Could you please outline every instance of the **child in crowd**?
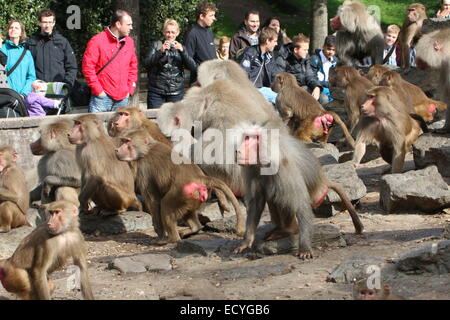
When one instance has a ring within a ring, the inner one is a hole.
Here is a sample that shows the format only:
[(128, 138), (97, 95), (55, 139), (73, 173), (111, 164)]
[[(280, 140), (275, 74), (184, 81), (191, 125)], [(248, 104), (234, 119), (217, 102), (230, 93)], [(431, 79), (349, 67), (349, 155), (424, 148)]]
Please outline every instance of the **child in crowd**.
[(216, 52), (217, 56), (218, 59), (223, 60), (228, 60), (229, 58), (229, 54), (230, 40), (232, 39), (228, 38), (230, 37), (224, 36), (220, 38), (218, 48)]
[(29, 116), (42, 116), (46, 115), (44, 108), (53, 108), (58, 109), (60, 105), (60, 101), (52, 100), (45, 97), (47, 89), (47, 83), (41, 80), (35, 80), (32, 84), (32, 92), (28, 94), (25, 100), (25, 103), (28, 110)]
[(322, 49), (317, 49), (310, 59), (310, 63), (313, 70), (317, 75), (319, 81), (323, 89), (322, 93), (327, 96), (322, 98), (322, 104), (326, 104), (334, 100), (331, 96), (329, 88), (329, 70), (337, 65), (338, 59), (335, 54), (336, 53), (335, 40), (335, 36), (329, 34), (325, 39)]
[(434, 18), (447, 19), (449, 19), (450, 17), (450, 0), (441, 0), (441, 7), (439, 11), (435, 14)]
[[(387, 56), (398, 37), (400, 32), (400, 29), (397, 25), (393, 24), (388, 26), (385, 35), (384, 33), (385, 47), (383, 53), (383, 60)], [(396, 46), (388, 60), (385, 64), (386, 65), (396, 66), (400, 63), (397, 61), (397, 57), (400, 57), (399, 50), (399, 46)], [(372, 65), (371, 59), (372, 58), (368, 57), (364, 59), (363, 65), (368, 66)], [(410, 60), (413, 62), (412, 67), (416, 64), (412, 61), (415, 59), (415, 55), (412, 51)]]

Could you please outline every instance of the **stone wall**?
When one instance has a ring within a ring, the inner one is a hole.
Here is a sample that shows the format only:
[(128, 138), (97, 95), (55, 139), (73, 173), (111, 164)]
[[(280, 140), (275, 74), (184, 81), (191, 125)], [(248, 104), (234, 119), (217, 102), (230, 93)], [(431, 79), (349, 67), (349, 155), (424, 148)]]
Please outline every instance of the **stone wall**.
[[(39, 137), (39, 125), (45, 122), (54, 122), (59, 120), (75, 118), (81, 114), (66, 114), (68, 115), (52, 116), (15, 118), (7, 119), (0, 119), (0, 145), (11, 145), (19, 154), (18, 165), (26, 170), (35, 168), (41, 156), (33, 156), (28, 145)], [(106, 122), (114, 112), (105, 112), (96, 114)], [(151, 119), (156, 119), (157, 110), (145, 110), (146, 116)]]

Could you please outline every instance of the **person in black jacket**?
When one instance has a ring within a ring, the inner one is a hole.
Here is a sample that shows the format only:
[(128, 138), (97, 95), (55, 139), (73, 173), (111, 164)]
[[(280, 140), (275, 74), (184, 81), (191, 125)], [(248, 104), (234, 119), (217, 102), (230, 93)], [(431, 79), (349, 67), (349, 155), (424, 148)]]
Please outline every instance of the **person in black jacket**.
[(310, 93), (318, 101), (321, 96), (324, 100), (327, 97), (321, 94), (322, 87), (316, 73), (312, 70), (308, 53), (309, 49), (309, 38), (302, 34), (299, 34), (293, 38), (293, 42), (286, 46), (288, 54), (284, 60), (282, 56), (278, 56), (277, 63), (278, 67), (283, 71), (291, 73), (296, 77), (298, 84)]
[(77, 75), (77, 64), (75, 55), (71, 46), (67, 39), (54, 29), (55, 23), (55, 16), (54, 12), (48, 9), (44, 9), (38, 13), (39, 23), (41, 28), (40, 32), (28, 39), (28, 45), (33, 57), (36, 71), (36, 78), (48, 82), (65, 82), (72, 88)]
[(164, 42), (158, 41), (153, 41), (150, 45), (149, 52), (144, 62), (148, 72), (148, 85), (147, 108), (159, 108), (164, 102), (175, 102), (181, 100), (184, 94), (184, 68), (188, 69), (192, 72), (196, 72), (197, 64), (193, 59), (176, 39), (180, 32), (178, 23), (172, 19), (167, 19), (164, 24), (163, 30)]
[[(196, 23), (186, 33), (184, 39), (184, 45), (187, 52), (199, 66), (203, 62), (209, 60), (216, 59), (216, 51), (214, 41), (215, 36), (213, 32), (210, 28), (216, 19), (215, 14), (217, 9), (214, 3), (206, 2), (201, 2), (197, 5), (196, 12)], [(196, 72), (191, 72), (190, 79), (190, 83), (194, 83), (197, 77)]]
[(277, 94), (271, 90), (271, 86), (276, 76), (279, 71), (275, 62), (273, 55), (273, 51), (277, 43), (278, 36), (276, 30), (268, 27), (262, 29), (259, 38), (259, 44), (257, 45), (246, 47), (241, 55), (243, 60), (240, 60), (240, 66), (245, 70), (248, 75), (250, 80), (263, 95), (267, 100), (274, 104), (276, 99)]

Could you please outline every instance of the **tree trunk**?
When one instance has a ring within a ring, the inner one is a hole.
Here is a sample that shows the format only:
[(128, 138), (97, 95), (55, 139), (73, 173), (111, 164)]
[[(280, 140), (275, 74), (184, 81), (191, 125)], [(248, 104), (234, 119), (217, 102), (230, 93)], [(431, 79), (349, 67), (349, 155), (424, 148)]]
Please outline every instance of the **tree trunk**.
[[(140, 46), (139, 42), (140, 28), (139, 0), (115, 0), (115, 6), (114, 4), (115, 9), (121, 9), (125, 10), (129, 12), (132, 18), (133, 24), (133, 29), (130, 35), (133, 39), (135, 44), (135, 51), (139, 62), (140, 54)], [(129, 99), (129, 105), (135, 107), (139, 108), (140, 103), (139, 94), (139, 85), (140, 71), (138, 68), (138, 78), (136, 84), (136, 89), (133, 95)], [(138, 67), (141, 65), (138, 63)]]
[(310, 48), (313, 52), (315, 49), (322, 48), (324, 40), (328, 34), (328, 19), (327, 4), (327, 0), (311, 0), (311, 4), (312, 12), (311, 10), (312, 20), (312, 38)]

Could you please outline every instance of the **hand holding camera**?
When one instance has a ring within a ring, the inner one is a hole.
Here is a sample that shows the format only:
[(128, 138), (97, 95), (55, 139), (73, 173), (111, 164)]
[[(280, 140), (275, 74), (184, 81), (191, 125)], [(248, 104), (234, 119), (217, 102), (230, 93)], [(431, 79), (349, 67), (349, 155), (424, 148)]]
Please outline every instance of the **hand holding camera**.
[(161, 52), (172, 49), (172, 48), (181, 51), (183, 51), (183, 47), (182, 46), (179, 42), (175, 41), (165, 41), (162, 45)]

